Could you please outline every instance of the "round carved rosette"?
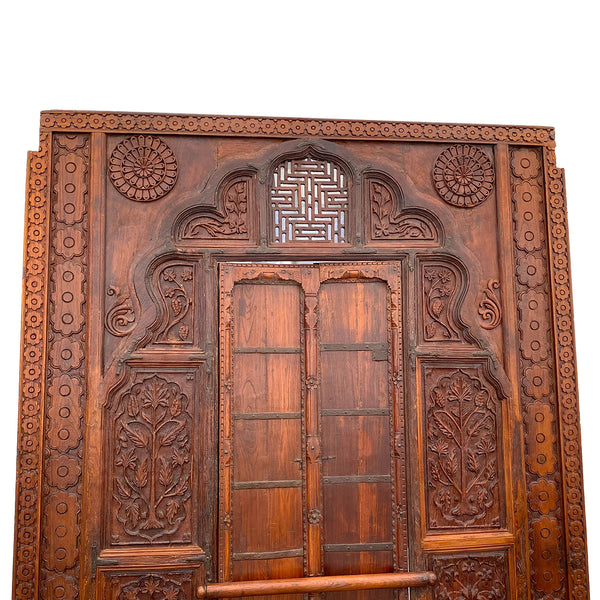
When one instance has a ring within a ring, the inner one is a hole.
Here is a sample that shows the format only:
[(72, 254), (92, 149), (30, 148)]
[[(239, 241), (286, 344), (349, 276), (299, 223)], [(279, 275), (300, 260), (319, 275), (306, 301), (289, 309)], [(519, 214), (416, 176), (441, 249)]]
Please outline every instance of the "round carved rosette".
[(113, 151), (110, 158), (108, 168), (110, 178), (115, 188), (124, 196), (135, 201), (154, 201), (166, 195), (173, 187), (177, 179), (178, 167), (176, 159), (170, 147), (158, 137), (147, 135), (136, 135), (123, 140)]
[(473, 207), (480, 204), (487, 199), (493, 189), (494, 181), (494, 170), (490, 159), (480, 149), (467, 145), (455, 145), (440, 153), (434, 165), (433, 172), (433, 181), (440, 197), (449, 204), (460, 207)]

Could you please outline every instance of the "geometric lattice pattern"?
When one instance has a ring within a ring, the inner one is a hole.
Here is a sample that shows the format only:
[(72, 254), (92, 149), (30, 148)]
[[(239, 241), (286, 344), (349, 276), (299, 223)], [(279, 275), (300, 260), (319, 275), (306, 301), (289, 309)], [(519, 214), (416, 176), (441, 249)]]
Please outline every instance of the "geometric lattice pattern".
[(284, 161), (275, 169), (270, 195), (270, 202), (274, 227), (273, 242), (278, 243), (314, 242), (335, 243), (345, 243), (347, 235), (348, 199), (347, 177), (340, 166), (328, 160), (318, 159), (309, 155), (303, 158), (295, 158)]

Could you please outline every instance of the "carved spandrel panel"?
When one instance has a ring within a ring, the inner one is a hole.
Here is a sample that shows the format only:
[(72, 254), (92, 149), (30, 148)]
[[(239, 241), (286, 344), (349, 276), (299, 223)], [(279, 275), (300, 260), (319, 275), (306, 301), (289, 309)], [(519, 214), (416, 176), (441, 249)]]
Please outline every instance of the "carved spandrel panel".
[[(30, 155), (15, 580), (16, 598), (192, 599), (199, 587), (232, 576), (278, 578), (407, 569), (435, 571), (439, 583), (423, 594), (444, 599), (461, 596), (575, 599), (587, 597), (585, 533), (562, 172), (555, 166), (552, 129), (345, 121), (51, 112), (42, 114), (42, 146)], [(295, 312), (300, 344), (236, 345), (230, 357), (222, 340), (236, 339), (240, 322), (253, 337), (250, 300), (220, 293), (218, 272), (232, 262), (258, 292), (273, 292), (261, 311), (264, 326), (282, 334), (289, 310)], [(282, 500), (260, 505), (279, 525), (267, 534), (273, 547), (258, 548), (266, 539), (254, 520), (260, 496)], [(284, 523), (293, 503), (299, 505), (292, 546)], [(298, 310), (275, 290), (296, 284)], [(256, 411), (253, 404), (266, 389), (274, 410)], [(229, 393), (239, 414), (217, 411)], [(225, 483), (228, 471), (232, 503), (225, 511)], [(341, 490), (339, 510), (332, 509), (331, 494)], [(240, 396), (240, 377), (253, 385)], [(293, 394), (288, 394), (291, 371), (297, 375)], [(378, 288), (385, 305), (369, 296)], [(254, 466), (265, 476), (252, 479)]]

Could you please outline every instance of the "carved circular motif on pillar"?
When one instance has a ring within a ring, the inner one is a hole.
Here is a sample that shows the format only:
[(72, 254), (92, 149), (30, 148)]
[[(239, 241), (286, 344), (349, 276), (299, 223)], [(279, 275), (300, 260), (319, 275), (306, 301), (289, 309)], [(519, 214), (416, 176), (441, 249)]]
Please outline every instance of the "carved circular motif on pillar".
[(147, 135), (136, 135), (128, 138), (119, 143), (111, 154), (108, 166), (108, 170), (111, 181), (116, 189), (124, 196), (132, 200), (144, 202), (157, 200), (166, 195), (173, 187), (177, 179), (178, 169), (177, 161), (170, 147), (158, 137)]
[(436, 160), (433, 169), (433, 180), (438, 193), (443, 200), (449, 204), (460, 207), (472, 207), (480, 204), (487, 199), (493, 189), (494, 181), (494, 170), (491, 162), (487, 155), (477, 148), (469, 145), (456, 145), (449, 148), (441, 153)]

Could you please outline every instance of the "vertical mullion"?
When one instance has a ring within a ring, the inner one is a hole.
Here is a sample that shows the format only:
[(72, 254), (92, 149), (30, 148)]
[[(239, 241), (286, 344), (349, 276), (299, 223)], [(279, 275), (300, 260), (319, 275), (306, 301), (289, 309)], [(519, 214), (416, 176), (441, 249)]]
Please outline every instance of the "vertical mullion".
[(220, 390), (220, 414), (219, 489), (219, 521), (218, 526), (219, 536), (219, 581), (231, 581), (232, 576), (231, 569), (231, 476), (232, 447), (231, 438), (231, 412), (233, 376), (232, 354), (233, 336), (233, 279), (230, 267), (221, 266), (220, 312), (220, 369), (221, 373)]
[(321, 446), (318, 399), (319, 373), (318, 340), (318, 308), (319, 268), (314, 267), (308, 270), (307, 280), (304, 285), (305, 297), (304, 295), (305, 361), (304, 386), (305, 392), (306, 446), (305, 450), (306, 470), (306, 518), (305, 525), (307, 533), (306, 564), (306, 576), (321, 575), (323, 570), (322, 559), (322, 493), (321, 470)]
[[(408, 564), (407, 501), (405, 475), (406, 470), (404, 385), (402, 311), (401, 264), (395, 263), (389, 266), (390, 271), (388, 282), (389, 287), (391, 352), (390, 389), (392, 408), (393, 446), (392, 450), (393, 496), (395, 505), (393, 509), (395, 546), (394, 551), (394, 570), (408, 571)], [(407, 598), (407, 590), (398, 590), (398, 597)]]

